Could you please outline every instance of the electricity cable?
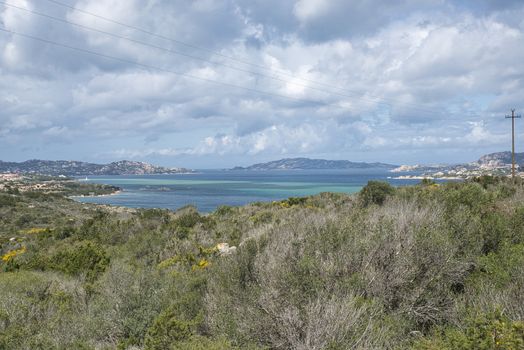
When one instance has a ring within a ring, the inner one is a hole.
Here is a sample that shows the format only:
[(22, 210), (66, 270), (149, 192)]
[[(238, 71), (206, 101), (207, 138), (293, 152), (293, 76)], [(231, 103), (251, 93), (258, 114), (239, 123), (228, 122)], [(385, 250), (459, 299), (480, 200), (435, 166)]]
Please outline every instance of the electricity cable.
[[(0, 4), (38, 16), (50, 19), (59, 22), (79, 27), (90, 31), (95, 32), (119, 39), (124, 40), (147, 47), (163, 51), (168, 53), (185, 57), (224, 67), (230, 69), (278, 81), (287, 84), (298, 86), (304, 88), (313, 90), (332, 95), (336, 95), (341, 97), (352, 98), (373, 103), (386, 105), (390, 107), (392, 106), (386, 102), (382, 102), (377, 98), (370, 98), (356, 97), (336, 92), (330, 91), (307, 85), (290, 81), (277, 77), (236, 67), (226, 64), (218, 62), (214, 62), (207, 59), (182, 52), (166, 48), (131, 38), (123, 36), (88, 26), (68, 20), (63, 19), (8, 3), (0, 0)], [(418, 107), (413, 107), (419, 110), (428, 113), (436, 113), (435, 111)]]
[[(276, 69), (259, 64), (250, 62), (246, 60), (223, 54), (219, 51), (192, 44), (163, 35), (146, 29), (109, 18), (93, 12), (84, 10), (57, 0), (47, 0), (47, 1), (56, 5), (70, 9), (105, 21), (155, 37), (175, 43), (180, 45), (210, 53), (223, 58), (254, 67), (270, 71), (278, 72), (279, 74), (306, 82), (354, 94), (362, 95), (361, 91), (356, 92), (345, 88), (324, 83), (290, 74), (282, 70)], [(398, 104), (406, 106), (412, 106), (412, 108), (429, 113), (438, 114), (439, 112), (422, 107), (416, 103), (399, 101), (394, 99), (383, 97), (368, 97), (367, 99), (376, 103), (385, 104), (391, 107), (394, 104)], [(377, 102), (381, 100), (387, 102)], [(214, 64), (219, 64), (215, 62), (211, 62)], [(262, 75), (259, 73), (252, 73), (255, 74)], [(205, 60), (201, 58), (196, 59)], [(364, 99), (362, 96), (360, 99)]]
[(75, 51), (80, 52), (113, 60), (128, 64), (135, 65), (150, 70), (155, 70), (173, 74), (188, 78), (199, 80), (218, 85), (221, 85), (257, 93), (259, 94), (276, 97), (293, 101), (298, 102), (322, 106), (332, 106), (340, 108), (342, 107), (337, 104), (326, 102), (303, 99), (280, 94), (225, 82), (215, 80), (177, 71), (129, 60), (125, 58), (117, 57), (98, 52), (61, 43), (51, 40), (3, 28), (0, 28), (1, 31), (24, 38), (42, 42), (47, 44), (65, 48)]

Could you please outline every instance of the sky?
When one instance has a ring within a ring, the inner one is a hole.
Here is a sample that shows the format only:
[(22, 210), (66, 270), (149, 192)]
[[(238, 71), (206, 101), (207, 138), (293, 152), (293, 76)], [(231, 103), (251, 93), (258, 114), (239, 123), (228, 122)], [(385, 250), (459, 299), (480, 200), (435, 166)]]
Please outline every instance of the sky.
[[(242, 0), (0, 0), (0, 161), (21, 161), (29, 159), (76, 160), (103, 163), (124, 159), (144, 161), (163, 166), (199, 168), (223, 168), (291, 157), (304, 157), (401, 164), (470, 162), (489, 152), (511, 150), (511, 121), (504, 118), (514, 108), (518, 114), (524, 113), (524, 1), (502, 0)], [(516, 120), (516, 151), (524, 151), (524, 120)]]

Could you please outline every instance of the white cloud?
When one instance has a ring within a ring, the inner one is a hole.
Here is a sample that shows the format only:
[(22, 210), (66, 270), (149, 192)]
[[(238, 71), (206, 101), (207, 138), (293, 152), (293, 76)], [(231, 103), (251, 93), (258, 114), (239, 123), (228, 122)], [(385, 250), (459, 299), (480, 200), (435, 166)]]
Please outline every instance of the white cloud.
[[(103, 19), (88, 15), (85, 12), (97, 14), (110, 18), (116, 22), (134, 24), (144, 4), (141, 4), (135, 0), (106, 0), (102, 1), (92, 0), (81, 0), (76, 2), (74, 7), (79, 10), (72, 10), (68, 11), (67, 16), (69, 20), (77, 22), (87, 26), (95, 27), (102, 30), (114, 32), (121, 32), (123, 27), (113, 22), (110, 22)], [(98, 35), (92, 38), (96, 42), (101, 39)], [(127, 29), (125, 31), (130, 32)]]
[[(30, 26), (31, 22), (30, 18), (23, 12), (19, 10), (14, 7), (10, 7), (6, 6), (4, 10), (0, 15), (0, 22), (4, 25), (6, 29), (13, 30), (19, 30), (26, 29)], [(25, 9), (31, 10), (33, 6), (32, 6), (30, 1), (26, 0), (13, 0), (8, 2), (10, 3), (8, 4)]]
[[(350, 158), (357, 152), (422, 151), (442, 147), (456, 152), (479, 147), (506, 148), (507, 125), (498, 120), (512, 108), (522, 111), (524, 103), (519, 92), (524, 88), (524, 21), (511, 21), (511, 12), (524, 14), (524, 3), (497, 4), (486, 0), (478, 6), (443, 0), (401, 1), (395, 4), (384, 1), (300, 0), (291, 2), (230, 0), (172, 1), (77, 0), (70, 3), (78, 8), (152, 31), (161, 35), (210, 49), (201, 50), (147, 35), (79, 12), (33, 0), (16, 0), (16, 4), (65, 19), (235, 67), (242, 71), (153, 49), (62, 23), (54, 22), (0, 5), (0, 21), (8, 28), (148, 65), (162, 68), (157, 70), (58, 48), (0, 32), (0, 88), (4, 97), (0, 98), (0, 147), (13, 157), (34, 158), (29, 152), (21, 151), (14, 140), (31, 138), (37, 148), (45, 150), (48, 144), (72, 134), (69, 158), (83, 157), (85, 144), (95, 143), (116, 157), (180, 157), (189, 155), (196, 159), (216, 155), (237, 155), (250, 160), (259, 157), (322, 154)], [(221, 85), (168, 73), (166, 69), (228, 84)], [(228, 60), (224, 56), (238, 57), (237, 61)], [(244, 70), (261, 73), (253, 76)], [(244, 86), (247, 91), (230, 86)], [(256, 89), (270, 94), (257, 94)]]
[(71, 140), (73, 135), (71, 131), (68, 127), (64, 126), (54, 126), (49, 128), (48, 128), (43, 131), (42, 134), (45, 137), (47, 137), (54, 141), (63, 140)]
[(488, 130), (483, 122), (471, 122), (470, 124), (471, 128), (469, 132), (465, 135), (465, 140), (473, 144), (484, 144), (482, 145), (491, 144), (499, 144), (503, 142), (507, 139), (507, 135), (494, 134)]
[(294, 152), (301, 153), (311, 151), (320, 146), (326, 135), (322, 135), (325, 131), (310, 125), (303, 125), (293, 128), (283, 125), (273, 125), (265, 129), (244, 136), (226, 135), (220, 135), (212, 137), (208, 137), (195, 148), (191, 153), (198, 154), (240, 154), (255, 155), (263, 153), (268, 154), (282, 155), (288, 152)]
[(322, 16), (328, 12), (330, 4), (329, 0), (300, 0), (294, 4), (294, 13), (300, 21), (305, 22), (312, 19)]
[(21, 58), (18, 50), (15, 44), (13, 43), (8, 43), (5, 47), (4, 49), (3, 56), (4, 61), (8, 66), (15, 67), (21, 60)]

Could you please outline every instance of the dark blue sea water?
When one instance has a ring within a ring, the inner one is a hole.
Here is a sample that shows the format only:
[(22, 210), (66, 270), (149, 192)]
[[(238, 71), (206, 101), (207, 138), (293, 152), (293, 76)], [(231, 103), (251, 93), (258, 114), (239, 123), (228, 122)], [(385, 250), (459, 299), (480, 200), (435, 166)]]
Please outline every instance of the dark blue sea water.
[(295, 196), (303, 196), (317, 194), (321, 192), (334, 192), (353, 193), (357, 192), (370, 180), (378, 180), (387, 181), (396, 186), (408, 185), (418, 183), (420, 180), (401, 180), (391, 178), (399, 174), (393, 174), (383, 169), (345, 169), (343, 170), (290, 170), (268, 171), (228, 171), (214, 170), (200, 171), (194, 174), (127, 176), (97, 176), (89, 177), (88, 182), (114, 185), (124, 189), (121, 193), (109, 196), (93, 197), (77, 197), (76, 199), (82, 202), (116, 205), (138, 208), (161, 208), (176, 209), (189, 204), (196, 206), (201, 212), (211, 212), (221, 205), (228, 205), (237, 206), (258, 201), (273, 201)]

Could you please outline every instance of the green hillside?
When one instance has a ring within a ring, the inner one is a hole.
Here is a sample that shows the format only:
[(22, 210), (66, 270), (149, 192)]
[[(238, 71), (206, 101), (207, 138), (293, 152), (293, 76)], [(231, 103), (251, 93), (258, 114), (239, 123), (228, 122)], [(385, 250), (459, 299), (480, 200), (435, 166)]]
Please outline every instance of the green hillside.
[(189, 207), (173, 212), (166, 210), (139, 210), (80, 204), (60, 195), (34, 191), (20, 192), (10, 187), (0, 191), (0, 349), (381, 349), (524, 349), (524, 185), (500, 178), (486, 177), (472, 181), (439, 185), (427, 181), (413, 187), (393, 188), (384, 183), (371, 182), (356, 196), (328, 193), (270, 203), (256, 203), (243, 207), (222, 207), (206, 216)]

